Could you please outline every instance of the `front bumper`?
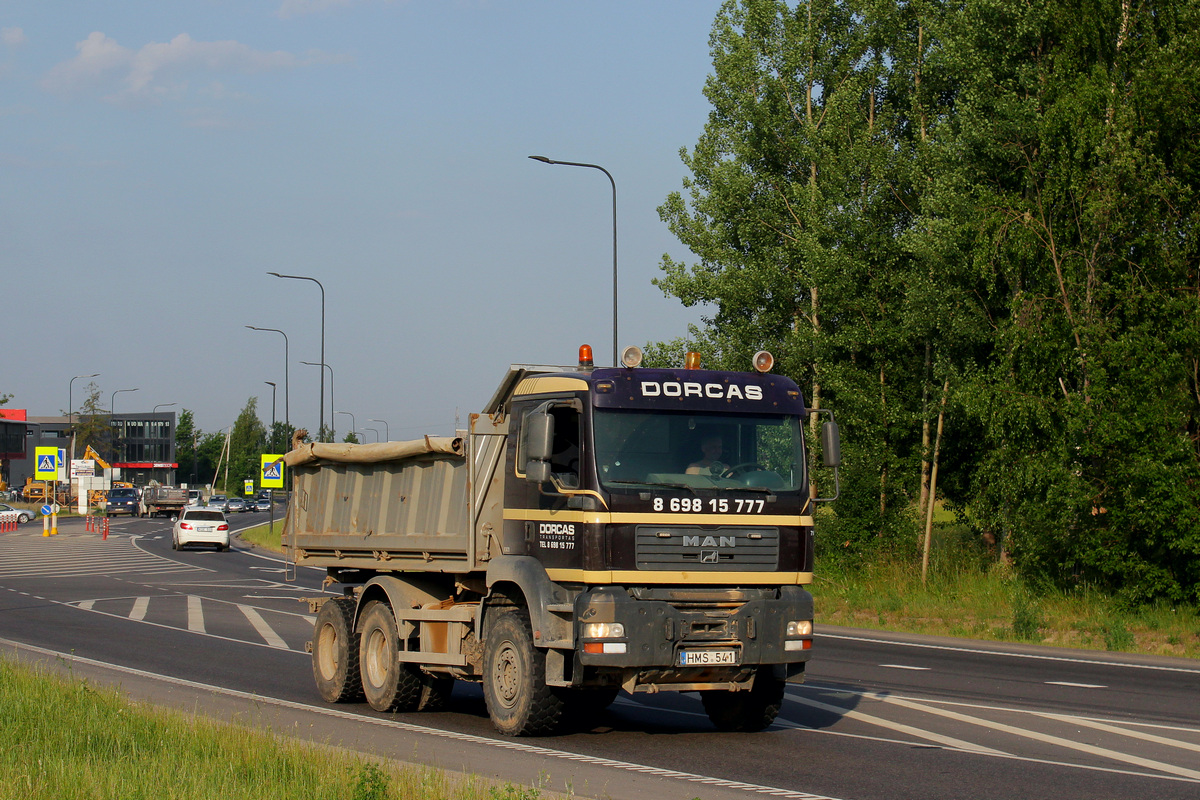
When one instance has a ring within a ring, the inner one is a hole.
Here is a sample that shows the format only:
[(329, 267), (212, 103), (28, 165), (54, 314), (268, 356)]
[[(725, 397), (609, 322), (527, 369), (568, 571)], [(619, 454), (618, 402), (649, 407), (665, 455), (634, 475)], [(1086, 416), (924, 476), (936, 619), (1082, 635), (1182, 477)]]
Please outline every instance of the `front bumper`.
[[(700, 603), (687, 601), (688, 591), (678, 592), (684, 600), (635, 598), (624, 588), (615, 586), (599, 587), (583, 592), (575, 601), (578, 663), (585, 667), (656, 670), (685, 674), (740, 672), (757, 666), (786, 665), (786, 673), (800, 672), (811, 655), (812, 636), (786, 636), (789, 621), (813, 620), (813, 595), (797, 585), (778, 588), (778, 596), (768, 597), (763, 592), (749, 591), (742, 601)], [(626, 635), (618, 638), (592, 639), (582, 637), (583, 624), (595, 622), (622, 623)], [(732, 651), (736, 660), (724, 667), (710, 660), (707, 666), (684, 664), (683, 652), (706, 652), (726, 654)], [(588, 644), (600, 643), (606, 652), (589, 652)]]

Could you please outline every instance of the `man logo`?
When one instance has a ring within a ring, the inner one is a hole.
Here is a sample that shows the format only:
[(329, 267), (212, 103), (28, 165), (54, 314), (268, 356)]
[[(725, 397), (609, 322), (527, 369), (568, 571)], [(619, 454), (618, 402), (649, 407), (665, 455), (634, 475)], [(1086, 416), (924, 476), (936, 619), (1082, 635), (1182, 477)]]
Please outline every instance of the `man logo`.
[(698, 535), (683, 535), (683, 547), (727, 547), (731, 548), (736, 547), (736, 537), (732, 536), (724, 536), (716, 537), (709, 535), (702, 537)]

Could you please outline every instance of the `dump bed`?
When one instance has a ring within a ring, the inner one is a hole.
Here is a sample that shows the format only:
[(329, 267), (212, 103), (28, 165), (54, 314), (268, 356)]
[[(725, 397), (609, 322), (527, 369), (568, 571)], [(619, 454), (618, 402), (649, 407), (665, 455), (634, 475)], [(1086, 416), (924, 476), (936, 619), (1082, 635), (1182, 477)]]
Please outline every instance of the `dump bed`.
[(142, 488), (142, 499), (145, 504), (154, 504), (163, 506), (172, 505), (186, 506), (188, 499), (188, 494), (186, 489), (171, 486), (152, 485)]
[(470, 571), (475, 565), (469, 497), (470, 476), (462, 438), (425, 438), (421, 440), (362, 445), (308, 443), (285, 454), (284, 461), (291, 471), (293, 485), (283, 540), (296, 563), (326, 568), (452, 572)]

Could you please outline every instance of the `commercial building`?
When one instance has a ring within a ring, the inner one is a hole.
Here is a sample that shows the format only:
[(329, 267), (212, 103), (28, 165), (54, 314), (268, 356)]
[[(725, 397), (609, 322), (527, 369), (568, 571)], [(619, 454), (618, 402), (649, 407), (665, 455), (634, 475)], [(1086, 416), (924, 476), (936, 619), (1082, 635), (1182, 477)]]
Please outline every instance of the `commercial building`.
[[(136, 412), (103, 416), (109, 426), (104, 447), (98, 448), (103, 456), (113, 455), (109, 463), (114, 469), (113, 478), (144, 485), (154, 482), (166, 485), (175, 485), (177, 463), (175, 447), (176, 416), (174, 412)], [(4, 409), (0, 419), (0, 456), (3, 460), (4, 479), (11, 487), (20, 488), (34, 473), (34, 456), (37, 447), (58, 447), (68, 459), (71, 445), (70, 434), (71, 420), (66, 416), (27, 416), (24, 409)], [(83, 443), (77, 443), (76, 459), (82, 456)], [(78, 424), (81, 419), (77, 414), (73, 420)]]

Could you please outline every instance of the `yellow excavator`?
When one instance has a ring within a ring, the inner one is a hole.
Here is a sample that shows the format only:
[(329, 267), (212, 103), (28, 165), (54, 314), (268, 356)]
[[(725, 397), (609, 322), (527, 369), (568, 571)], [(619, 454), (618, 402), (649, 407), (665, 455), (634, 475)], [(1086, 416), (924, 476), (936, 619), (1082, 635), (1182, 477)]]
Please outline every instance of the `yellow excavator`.
[[(88, 494), (88, 505), (91, 507), (102, 506), (106, 504), (107, 500), (107, 490), (90, 490)], [(87, 445), (83, 455), (84, 459), (91, 459), (95, 461), (98, 466), (107, 471), (111, 469), (110, 465), (95, 451), (91, 445)], [(111, 481), (111, 487), (116, 487), (133, 488), (133, 483), (122, 481)]]

